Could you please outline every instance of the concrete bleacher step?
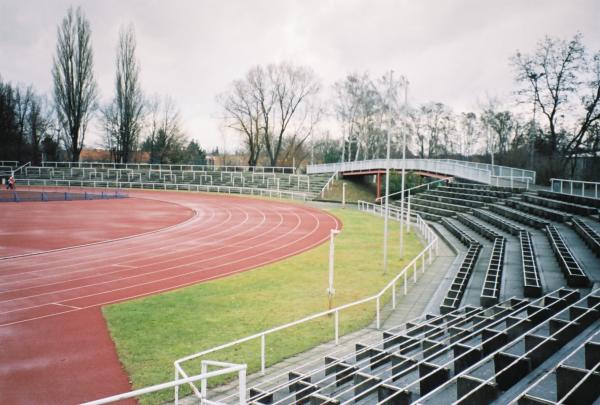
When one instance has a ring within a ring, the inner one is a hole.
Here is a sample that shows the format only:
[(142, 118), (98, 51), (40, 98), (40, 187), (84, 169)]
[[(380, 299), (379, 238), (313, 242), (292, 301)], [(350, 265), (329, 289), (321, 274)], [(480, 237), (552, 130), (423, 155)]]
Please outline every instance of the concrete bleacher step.
[(428, 206), (454, 212), (468, 212), (472, 209), (467, 206), (443, 202), (438, 201), (424, 198), (415, 197), (411, 197), (411, 204), (415, 204), (421, 206)]
[(481, 209), (473, 210), (473, 215), (478, 218), (483, 220), (512, 235), (519, 235), (519, 233), (524, 229), (510, 222), (505, 220), (505, 219), (486, 210)]
[[(428, 205), (423, 205), (411, 202), (411, 210), (418, 213), (423, 212), (435, 215), (441, 217), (452, 217), (456, 216), (456, 212), (451, 210), (446, 209), (432, 206)], [(393, 204), (396, 205), (398, 204)]]
[[(501, 397), (507, 403), (518, 398), (520, 393), (510, 390), (525, 379), (534, 380), (547, 371), (539, 366), (548, 364), (547, 358), (557, 364), (562, 358), (555, 359), (561, 348), (587, 337), (589, 332), (600, 320), (600, 298), (597, 290), (582, 299), (579, 291), (560, 289), (532, 301), (512, 299), (484, 308), (464, 307), (442, 316), (427, 315), (384, 334), (379, 342), (359, 344), (349, 353), (325, 357), (322, 367), (300, 373), (290, 374), (287, 382), (252, 388), (250, 403), (316, 403), (321, 404), (354, 403), (358, 404), (383, 403), (445, 403), (457, 401), (461, 403), (490, 403)], [(589, 347), (589, 361), (581, 363), (581, 367), (597, 364), (600, 357), (599, 343)], [(564, 375), (563, 364), (558, 364), (557, 370)], [(598, 394), (594, 393), (587, 397), (597, 399)]]
[(504, 201), (507, 206), (520, 211), (535, 215), (540, 217), (559, 222), (566, 222), (571, 219), (572, 215), (565, 212), (543, 207), (536, 205), (527, 203), (514, 199), (508, 199)]
[(446, 218), (441, 220), (442, 225), (462, 243), (468, 247), (474, 244), (481, 244), (478, 240), (472, 237), (457, 226), (452, 222)]
[(436, 190), (447, 191), (463, 194), (501, 198), (507, 198), (512, 196), (513, 194), (512, 192), (504, 191), (496, 191), (488, 189), (480, 189), (466, 188), (455, 185), (449, 185), (447, 186), (440, 186), (436, 188)]
[(524, 193), (521, 197), (523, 201), (529, 203), (560, 211), (569, 213), (574, 214), (587, 216), (588, 215), (593, 215), (598, 213), (598, 209), (591, 207), (567, 202), (559, 201), (555, 199), (548, 198), (542, 197), (538, 195), (529, 193)]
[[(421, 403), (438, 403), (445, 400), (456, 401), (463, 403), (490, 403), (502, 397), (502, 403), (507, 403), (515, 399), (515, 395), (504, 396), (511, 388), (530, 375), (538, 375), (546, 370), (537, 369), (544, 361), (557, 353), (560, 348), (575, 339), (581, 334), (587, 333), (586, 329), (600, 318), (599, 305), (594, 294), (577, 301), (579, 294), (576, 293), (566, 301), (555, 301), (539, 307), (539, 312), (546, 312), (536, 320), (528, 313), (525, 318), (521, 316), (511, 316), (506, 319), (510, 321), (488, 329), (491, 338), (503, 336), (489, 354), (481, 353), (479, 361), (474, 355), (476, 362), (464, 370), (457, 378), (453, 378), (428, 395), (419, 399)], [(464, 349), (475, 349), (468, 342)]]
[(481, 250), (481, 244), (478, 243), (470, 245), (466, 254), (462, 261), (458, 270), (454, 277), (452, 282), (440, 306), (440, 313), (447, 314), (459, 308), (471, 275), (475, 266)]
[(501, 285), (506, 249), (506, 239), (502, 237), (495, 238), (489, 263), (484, 277), (484, 281), (480, 296), (480, 302), (482, 306), (487, 307), (495, 304), (499, 302)]
[(515, 221), (531, 226), (535, 228), (542, 229), (546, 227), (549, 223), (549, 222), (539, 217), (527, 214), (517, 210), (501, 205), (497, 204), (493, 204), (488, 207), (491, 211)]
[(447, 184), (451, 187), (468, 188), (476, 190), (483, 190), (500, 191), (512, 193), (522, 193), (526, 191), (526, 189), (521, 187), (499, 186), (495, 186), (477, 183), (466, 183), (454, 182)]
[(539, 297), (543, 293), (536, 256), (530, 233), (522, 229), (519, 234), (519, 238), (521, 250), (523, 277), (523, 293), (525, 297)]
[(600, 207), (600, 199), (595, 199), (597, 198), (575, 195), (569, 194), (565, 194), (553, 191), (545, 190), (538, 190), (537, 193), (542, 197), (563, 201), (585, 206), (592, 207), (599, 209)]
[(497, 238), (502, 238), (502, 236), (493, 230), (486, 226), (473, 220), (467, 216), (463, 214), (458, 214), (457, 218), (459, 222), (460, 222), (487, 239), (494, 242)]
[(500, 198), (498, 197), (487, 196), (475, 193), (471, 194), (462, 192), (458, 192), (448, 191), (435, 189), (427, 192), (430, 194), (439, 195), (445, 197), (462, 199), (471, 200), (477, 201), (485, 203), (494, 203), (498, 202)]
[(576, 287), (585, 287), (589, 286), (590, 282), (589, 278), (583, 270), (580, 263), (574, 256), (572, 252), (567, 245), (563, 237), (554, 225), (546, 225), (546, 233), (556, 258), (569, 286)]
[(586, 244), (596, 255), (600, 257), (600, 234), (581, 219), (573, 218), (572, 222), (572, 226), (575, 231), (583, 240)]
[(443, 203), (469, 207), (472, 208), (481, 208), (485, 206), (485, 203), (478, 201), (462, 199), (463, 198), (456, 198), (446, 197), (434, 194), (428, 193), (418, 193), (419, 199), (434, 200)]

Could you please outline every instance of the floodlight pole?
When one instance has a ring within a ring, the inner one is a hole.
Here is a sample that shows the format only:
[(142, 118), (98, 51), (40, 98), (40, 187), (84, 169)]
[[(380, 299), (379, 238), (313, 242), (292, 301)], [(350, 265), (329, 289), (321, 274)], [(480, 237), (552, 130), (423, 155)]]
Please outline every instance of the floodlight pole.
[(328, 295), (329, 309), (332, 309), (333, 299), (334, 293), (335, 295), (335, 290), (333, 286), (334, 282), (334, 239), (335, 235), (338, 235), (341, 231), (337, 229), (331, 229), (330, 234), (330, 239), (329, 262), (329, 275), (328, 273), (329, 285), (327, 291)]
[(346, 183), (344, 182), (342, 182), (342, 207), (345, 208), (346, 204)]
[(389, 203), (389, 178), (390, 170), (389, 166), (390, 154), (390, 130), (388, 127), (387, 136), (387, 145), (386, 162), (386, 166), (385, 199), (385, 203), (384, 226), (384, 241), (383, 264), (383, 275), (387, 274), (387, 253), (388, 231)]
[[(401, 181), (401, 199), (400, 222), (400, 258), (403, 259), (404, 255), (404, 218), (405, 214), (404, 209), (405, 205), (405, 177), (406, 155), (406, 128), (403, 132), (403, 147), (402, 158)], [(408, 81), (405, 81), (405, 99), (404, 101), (405, 113), (407, 108), (407, 103)], [(410, 218), (407, 218), (407, 221), (410, 222)]]

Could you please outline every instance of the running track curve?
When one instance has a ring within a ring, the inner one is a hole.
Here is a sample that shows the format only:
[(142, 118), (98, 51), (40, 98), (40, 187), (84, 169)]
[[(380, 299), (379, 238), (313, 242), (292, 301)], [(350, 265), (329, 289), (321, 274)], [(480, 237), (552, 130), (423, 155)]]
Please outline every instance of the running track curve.
[[(305, 251), (327, 240), (330, 229), (338, 229), (342, 226), (335, 217), (322, 211), (302, 205), (220, 195), (166, 192), (134, 192), (131, 197), (173, 203), (190, 212), (186, 219), (176, 224), (141, 234), (100, 242), (0, 259), (0, 396), (2, 403), (21, 404), (71, 404), (131, 390), (128, 379), (119, 362), (100, 310), (103, 305), (158, 293), (247, 270)], [(3, 205), (3, 212), (10, 212), (10, 205)], [(40, 202), (23, 204), (49, 204)]]

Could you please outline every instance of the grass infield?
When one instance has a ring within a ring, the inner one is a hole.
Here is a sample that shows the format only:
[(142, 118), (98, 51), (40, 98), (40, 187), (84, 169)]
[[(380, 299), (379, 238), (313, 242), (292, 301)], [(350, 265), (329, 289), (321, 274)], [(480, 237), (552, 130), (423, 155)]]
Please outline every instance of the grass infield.
[[(104, 307), (103, 311), (120, 358), (135, 388), (173, 380), (173, 360), (259, 332), (328, 309), (327, 291), (329, 243), (325, 243), (311, 250), (276, 263), (231, 276), (158, 295)], [(405, 259), (399, 260), (398, 223), (390, 222), (389, 258), (388, 275), (382, 275), (382, 251), (383, 218), (348, 209), (333, 209), (329, 211), (343, 222), (343, 229), (335, 243), (335, 290), (334, 307), (376, 294), (423, 248), (413, 231), (405, 237)], [(271, 365), (333, 338), (333, 319), (326, 317), (267, 336), (266, 365)], [(214, 360), (248, 363), (250, 373), (260, 369), (260, 338), (209, 357)], [(340, 334), (352, 332), (368, 325), (374, 318), (374, 302), (340, 312)], [(172, 398), (173, 389), (140, 398), (142, 403), (161, 403)], [(199, 362), (195, 361), (190, 371), (200, 372)], [(190, 392), (186, 386), (184, 392)]]

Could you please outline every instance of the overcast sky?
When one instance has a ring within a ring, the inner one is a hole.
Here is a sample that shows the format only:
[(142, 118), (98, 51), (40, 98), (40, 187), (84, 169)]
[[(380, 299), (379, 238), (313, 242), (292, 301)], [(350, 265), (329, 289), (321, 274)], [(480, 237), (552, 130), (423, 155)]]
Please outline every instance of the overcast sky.
[[(52, 57), (55, 51), (56, 28), (70, 5), (82, 7), (91, 24), (96, 76), (104, 103), (113, 95), (115, 53), (119, 29), (124, 24), (133, 23), (136, 31), (143, 89), (148, 94), (167, 94), (173, 97), (181, 112), (183, 126), (189, 137), (198, 140), (204, 148), (223, 147), (223, 138), (219, 130), (219, 108), (214, 97), (254, 65), (285, 61), (313, 67), (326, 89), (349, 73), (367, 71), (376, 76), (390, 69), (407, 76), (410, 82), (410, 103), (434, 100), (449, 104), (456, 112), (475, 109), (488, 95), (510, 101), (514, 89), (513, 74), (507, 60), (517, 50), (530, 51), (545, 34), (569, 39), (578, 31), (584, 34), (584, 42), (591, 51), (600, 50), (600, 0), (432, 0), (426, 1), (328, 0), (240, 0), (234, 1), (184, 0), (168, 1), (116, 0), (74, 1), (52, 0), (0, 0), (0, 74), (5, 81), (34, 85), (38, 92), (50, 94)], [(89, 137), (86, 146), (96, 146), (99, 141), (98, 129), (92, 128), (96, 133)], [(227, 149), (233, 148), (234, 139), (228, 135)]]

